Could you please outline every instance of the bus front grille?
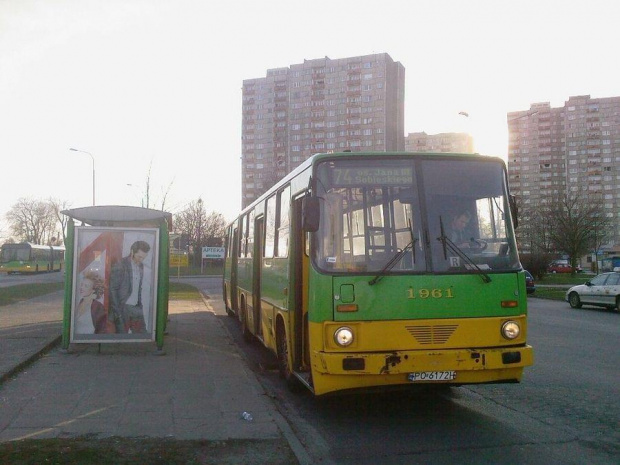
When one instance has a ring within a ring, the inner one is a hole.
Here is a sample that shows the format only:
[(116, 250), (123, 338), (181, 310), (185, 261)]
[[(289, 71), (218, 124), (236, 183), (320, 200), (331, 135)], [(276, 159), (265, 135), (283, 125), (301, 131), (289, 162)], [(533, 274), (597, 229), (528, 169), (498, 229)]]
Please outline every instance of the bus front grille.
[(445, 344), (457, 328), (459, 325), (426, 325), (422, 326), (406, 326), (407, 331), (415, 338), (417, 342), (424, 345), (431, 344)]

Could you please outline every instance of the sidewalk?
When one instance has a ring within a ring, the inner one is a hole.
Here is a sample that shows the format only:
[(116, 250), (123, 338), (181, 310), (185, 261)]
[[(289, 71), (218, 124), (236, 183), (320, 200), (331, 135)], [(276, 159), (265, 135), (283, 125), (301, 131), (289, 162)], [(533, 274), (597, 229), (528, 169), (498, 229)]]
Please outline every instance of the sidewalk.
[[(62, 311), (62, 292), (0, 308), (0, 347), (2, 360), (0, 375), (0, 443), (25, 439), (91, 437), (146, 437), (222, 441), (233, 439), (266, 440), (277, 445), (277, 454), (283, 463), (306, 463), (305, 452), (237, 350), (226, 329), (207, 301), (171, 301), (169, 305), (169, 322), (164, 344), (165, 355), (156, 355), (156, 343), (100, 344), (71, 344), (68, 352), (59, 351)], [(242, 412), (250, 412), (253, 421), (241, 419)]]
[(47, 350), (60, 342), (62, 327), (62, 311), (64, 290), (8, 306), (0, 306), (0, 383), (4, 383), (9, 377), (18, 372), (31, 361), (36, 359), (40, 353)]

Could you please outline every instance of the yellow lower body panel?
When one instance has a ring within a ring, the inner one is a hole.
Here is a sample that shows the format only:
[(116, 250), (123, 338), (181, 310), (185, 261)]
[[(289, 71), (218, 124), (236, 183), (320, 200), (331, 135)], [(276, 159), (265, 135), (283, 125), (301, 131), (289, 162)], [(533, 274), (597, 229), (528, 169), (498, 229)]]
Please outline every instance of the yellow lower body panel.
[[(502, 382), (520, 382), (524, 367), (533, 364), (533, 352), (530, 346), (524, 345), (516, 347), (472, 349), (417, 350), (374, 353), (329, 353), (318, 351), (313, 352), (311, 358), (313, 387), (316, 396), (339, 390), (426, 383), (459, 385), (464, 384)], [(454, 379), (438, 381), (433, 379), (410, 381), (409, 374), (421, 372), (442, 373), (445, 377), (447, 372), (454, 372)]]

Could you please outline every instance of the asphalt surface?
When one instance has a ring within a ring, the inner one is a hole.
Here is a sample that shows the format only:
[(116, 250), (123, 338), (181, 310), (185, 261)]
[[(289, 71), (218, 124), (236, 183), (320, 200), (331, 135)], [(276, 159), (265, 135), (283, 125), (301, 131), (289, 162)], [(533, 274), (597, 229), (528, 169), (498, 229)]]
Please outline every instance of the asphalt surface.
[[(168, 326), (162, 354), (156, 350), (155, 343), (71, 344), (67, 351), (60, 349), (63, 291), (0, 308), (0, 442), (45, 438), (111, 437), (195, 439), (221, 441), (232, 439), (266, 440), (277, 444), (280, 458), (290, 455), (294, 463), (310, 463), (305, 450), (245, 362), (222, 321), (214, 309), (222, 300), (170, 301)], [(242, 417), (246, 411), (252, 416), (250, 421)], [(252, 463), (260, 463), (260, 457), (252, 457)]]

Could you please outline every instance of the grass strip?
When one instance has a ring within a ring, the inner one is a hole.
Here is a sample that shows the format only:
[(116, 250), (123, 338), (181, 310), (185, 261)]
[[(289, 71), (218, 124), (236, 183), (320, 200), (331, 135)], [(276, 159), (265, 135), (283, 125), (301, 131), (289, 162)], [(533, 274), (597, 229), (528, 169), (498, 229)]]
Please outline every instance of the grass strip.
[(64, 282), (58, 282), (56, 283), (43, 283), (19, 284), (14, 286), (4, 287), (0, 289), (0, 306), (9, 305), (37, 297), (64, 289)]
[[(54, 292), (59, 291), (64, 289), (64, 283), (58, 282), (56, 283), (40, 283), (18, 284), (18, 285), (0, 288), (0, 306), (6, 306)], [(191, 285), (180, 283), (171, 283), (169, 285), (169, 299), (174, 300), (193, 300), (200, 299), (200, 294), (197, 288)]]
[(567, 289), (559, 287), (537, 287), (535, 293), (531, 297), (546, 299), (565, 301), (565, 296)]

